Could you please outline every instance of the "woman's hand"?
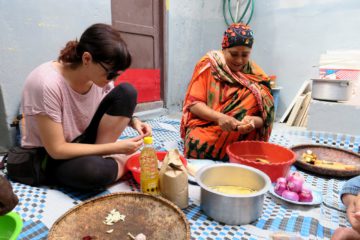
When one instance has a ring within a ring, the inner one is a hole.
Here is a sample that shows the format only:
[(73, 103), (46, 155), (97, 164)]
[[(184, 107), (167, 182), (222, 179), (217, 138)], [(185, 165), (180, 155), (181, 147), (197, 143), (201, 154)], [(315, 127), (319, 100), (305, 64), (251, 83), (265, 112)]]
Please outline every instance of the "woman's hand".
[(88, 155), (97, 155), (126, 154), (130, 154), (135, 152), (141, 147), (143, 143), (143, 139), (144, 135), (142, 135), (129, 139), (106, 143), (91, 144), (81, 143), (68, 143), (65, 139), (63, 133), (63, 129), (61, 123), (55, 122), (47, 116), (43, 115), (37, 115), (38, 126), (40, 131), (41, 140), (44, 144), (44, 147), (51, 157), (58, 160), (63, 159), (75, 158), (76, 157)]
[(247, 134), (254, 130), (255, 128), (255, 123), (254, 119), (250, 116), (245, 116), (242, 121), (241, 121), (239, 125), (237, 125), (236, 129), (242, 134)]
[(227, 131), (238, 131), (242, 134), (247, 134), (254, 130), (255, 128), (259, 128), (263, 126), (263, 119), (257, 116), (246, 116), (240, 121), (239, 121), (233, 117), (224, 114), (218, 119), (218, 124), (222, 130)]
[(220, 127), (223, 131), (236, 131), (238, 126), (242, 124), (242, 123), (233, 117), (224, 114), (223, 113), (221, 117), (219, 117), (218, 122), (217, 122)]
[(138, 118), (134, 117), (133, 117), (130, 123), (130, 126), (137, 131), (140, 135), (144, 137), (153, 135), (152, 134), (152, 130), (150, 126), (150, 125), (139, 120)]
[(254, 129), (263, 127), (263, 120), (261, 117), (257, 116), (245, 116), (242, 120), (240, 124), (237, 126), (237, 130), (243, 134), (245, 134), (249, 133), (254, 130)]
[(360, 192), (357, 196), (349, 194), (345, 194), (343, 197), (343, 201), (344, 203), (347, 207), (347, 214), (349, 221), (351, 224), (353, 229), (359, 233), (360, 235)]
[(143, 136), (137, 136), (137, 137), (121, 140), (117, 141), (116, 143), (118, 147), (117, 153), (128, 154), (126, 155), (131, 154), (135, 152), (140, 149), (140, 148), (143, 144)]
[(341, 227), (337, 228), (331, 238), (331, 240), (356, 240), (360, 239), (360, 233), (359, 233), (352, 228), (350, 227)]
[(212, 109), (205, 104), (206, 103), (198, 102), (189, 108), (191, 113), (197, 116), (201, 119), (212, 121), (218, 124), (219, 127), (224, 131), (238, 131), (242, 134), (246, 134), (252, 131), (256, 128), (261, 128), (264, 123), (262, 118), (258, 116), (246, 116), (240, 121), (233, 117), (219, 112)]
[(263, 127), (264, 123), (263, 119), (261, 117), (257, 116), (245, 116), (242, 121), (246, 123), (250, 123), (254, 125), (255, 128), (259, 128)]

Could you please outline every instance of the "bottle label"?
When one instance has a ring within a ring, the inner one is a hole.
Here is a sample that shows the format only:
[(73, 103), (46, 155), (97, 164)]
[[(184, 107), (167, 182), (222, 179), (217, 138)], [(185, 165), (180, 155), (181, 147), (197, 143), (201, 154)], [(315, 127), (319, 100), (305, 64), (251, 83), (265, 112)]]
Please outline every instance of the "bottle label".
[(147, 193), (154, 195), (159, 195), (160, 193), (159, 184), (158, 179), (152, 179), (154, 180), (142, 181), (141, 184), (141, 188), (142, 192)]
[(140, 157), (141, 171), (141, 188), (142, 192), (147, 193), (154, 195), (160, 195), (159, 180), (158, 162), (156, 154), (154, 150), (149, 148), (145, 148), (142, 152)]

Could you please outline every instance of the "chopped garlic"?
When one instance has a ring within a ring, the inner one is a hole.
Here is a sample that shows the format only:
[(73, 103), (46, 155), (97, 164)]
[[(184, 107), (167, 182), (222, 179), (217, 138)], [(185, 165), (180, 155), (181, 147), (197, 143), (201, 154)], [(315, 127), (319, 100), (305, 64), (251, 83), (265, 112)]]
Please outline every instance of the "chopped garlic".
[(112, 233), (114, 229), (109, 229), (111, 230), (105, 231), (110, 234), (111, 233)]
[(127, 216), (121, 214), (115, 209), (111, 210), (110, 212), (107, 216), (103, 222), (104, 224), (108, 225), (112, 225), (117, 222), (121, 220), (121, 221), (125, 221), (125, 217)]

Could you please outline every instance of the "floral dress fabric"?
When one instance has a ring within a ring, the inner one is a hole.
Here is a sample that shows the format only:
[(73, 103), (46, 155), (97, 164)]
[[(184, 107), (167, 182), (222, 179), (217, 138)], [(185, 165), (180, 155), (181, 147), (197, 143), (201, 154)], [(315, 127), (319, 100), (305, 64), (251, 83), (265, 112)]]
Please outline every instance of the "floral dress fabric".
[[(184, 141), (184, 154), (187, 158), (227, 160), (226, 148), (230, 143), (243, 140), (253, 140), (268, 141), (271, 131), (274, 118), (274, 104), (269, 85), (269, 78), (257, 64), (252, 61), (247, 64), (242, 72), (232, 72), (225, 63), (224, 54), (220, 51), (212, 51), (207, 54), (197, 63), (185, 97), (183, 109), (183, 114), (181, 122), (181, 136)], [(246, 116), (260, 116), (264, 121), (263, 127), (255, 130), (247, 134), (242, 134), (237, 131), (224, 131), (214, 122), (201, 119), (189, 111), (189, 108), (198, 102), (202, 102), (212, 109), (233, 117), (240, 121)]]

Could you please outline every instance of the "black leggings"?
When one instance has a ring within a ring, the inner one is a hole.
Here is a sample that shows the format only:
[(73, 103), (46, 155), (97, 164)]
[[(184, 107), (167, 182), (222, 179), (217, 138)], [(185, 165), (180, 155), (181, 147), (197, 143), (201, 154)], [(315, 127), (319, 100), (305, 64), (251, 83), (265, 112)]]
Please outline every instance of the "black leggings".
[[(118, 166), (116, 161), (112, 158), (104, 158), (99, 155), (93, 155), (78, 157), (66, 160), (58, 160), (52, 159), (48, 154), (48, 159), (46, 171), (50, 183), (55, 183), (83, 190), (89, 190), (102, 188), (112, 183), (116, 180), (118, 172)], [(114, 116), (123, 116), (131, 118), (135, 109), (137, 101), (137, 92), (129, 83), (122, 83), (113, 89), (107, 94), (101, 102), (89, 125), (82, 135), (73, 140), (72, 142), (92, 144), (96, 142), (97, 132), (100, 121), (105, 113)]]

